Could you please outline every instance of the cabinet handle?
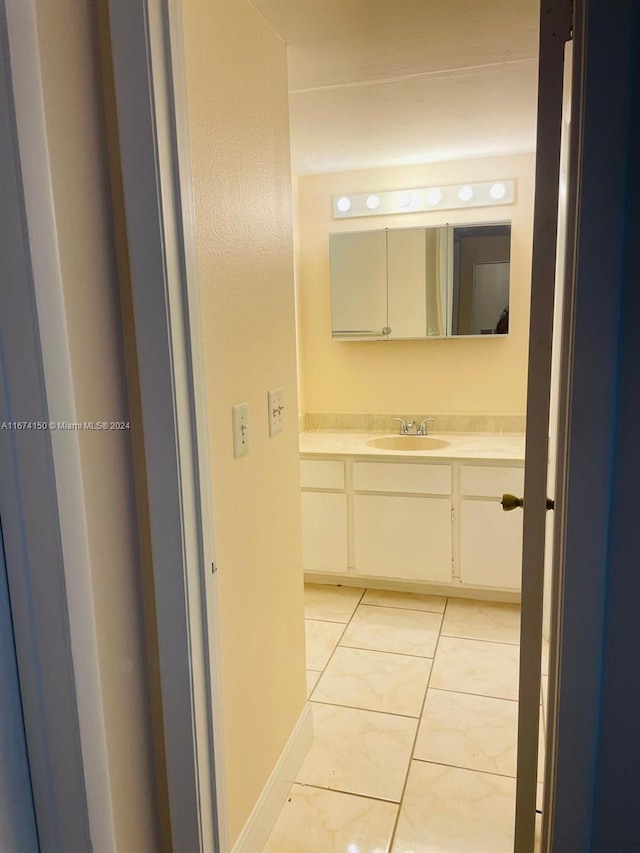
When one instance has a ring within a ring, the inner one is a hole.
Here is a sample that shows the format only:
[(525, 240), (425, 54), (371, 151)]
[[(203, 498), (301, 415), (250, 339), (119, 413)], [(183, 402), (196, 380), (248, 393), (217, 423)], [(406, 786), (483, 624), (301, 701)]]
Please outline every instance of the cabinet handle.
[[(517, 508), (524, 508), (524, 498), (519, 498), (510, 494), (503, 494), (502, 498), (500, 502), (504, 511), (511, 511)], [(548, 498), (546, 500), (546, 510), (552, 510), (555, 508), (555, 501)]]
[(377, 337), (388, 336), (391, 332), (391, 327), (384, 327), (380, 330), (339, 330), (341, 331), (333, 330), (332, 333), (332, 337), (349, 336), (368, 336)]

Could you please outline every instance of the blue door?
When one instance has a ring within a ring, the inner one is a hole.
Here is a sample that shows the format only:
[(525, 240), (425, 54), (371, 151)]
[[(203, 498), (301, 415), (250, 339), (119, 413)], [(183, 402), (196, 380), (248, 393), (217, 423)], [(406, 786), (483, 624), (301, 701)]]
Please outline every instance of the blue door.
[(0, 528), (0, 852), (5, 853), (38, 853), (39, 848), (28, 761), (18, 676), (13, 628), (1, 527)]

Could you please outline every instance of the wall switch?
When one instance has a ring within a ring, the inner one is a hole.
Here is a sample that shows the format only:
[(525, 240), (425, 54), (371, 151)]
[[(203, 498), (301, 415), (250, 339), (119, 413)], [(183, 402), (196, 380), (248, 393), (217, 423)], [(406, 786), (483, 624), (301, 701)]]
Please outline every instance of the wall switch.
[(248, 453), (249, 449), (249, 441), (248, 402), (233, 405), (232, 410), (234, 458), (240, 457)]
[(284, 417), (283, 392), (281, 387), (268, 391), (269, 432), (269, 436), (273, 436), (280, 432), (284, 429)]

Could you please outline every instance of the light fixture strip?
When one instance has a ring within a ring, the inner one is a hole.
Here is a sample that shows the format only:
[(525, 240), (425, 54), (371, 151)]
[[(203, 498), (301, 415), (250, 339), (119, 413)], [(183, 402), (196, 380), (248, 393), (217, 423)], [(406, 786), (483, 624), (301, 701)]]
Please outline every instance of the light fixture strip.
[(444, 186), (406, 189), (337, 196), (333, 197), (333, 218), (347, 218), (454, 209), (507, 205), (515, 203), (516, 181), (512, 179)]

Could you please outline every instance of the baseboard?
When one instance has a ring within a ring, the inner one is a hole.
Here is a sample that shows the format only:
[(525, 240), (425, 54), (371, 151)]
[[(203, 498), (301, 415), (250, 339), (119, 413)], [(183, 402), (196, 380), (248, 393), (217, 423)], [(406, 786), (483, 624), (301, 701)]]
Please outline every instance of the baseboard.
[(457, 584), (438, 584), (422, 582), (398, 581), (359, 575), (347, 575), (335, 573), (305, 572), (304, 577), (305, 583), (376, 589), (391, 591), (406, 592), (483, 600), (498, 602), (519, 604), (521, 600), (521, 594), (515, 591)]
[(310, 703), (306, 704), (264, 788), (233, 848), (232, 853), (255, 853), (263, 849), (288, 796), (297, 774), (311, 743), (313, 736), (313, 721)]

